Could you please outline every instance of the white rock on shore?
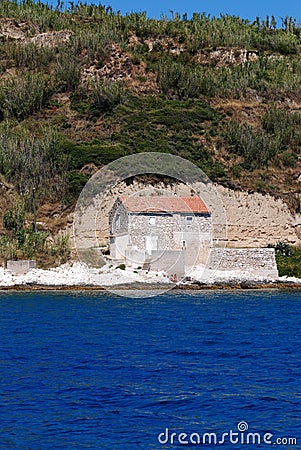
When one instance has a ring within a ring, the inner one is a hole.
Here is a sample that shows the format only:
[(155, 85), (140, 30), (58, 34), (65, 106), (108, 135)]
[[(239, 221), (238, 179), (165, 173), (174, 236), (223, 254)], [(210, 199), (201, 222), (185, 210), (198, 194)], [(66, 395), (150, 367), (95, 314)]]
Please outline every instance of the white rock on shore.
[[(71, 286), (116, 286), (126, 284), (144, 283), (145, 284), (172, 284), (167, 275), (162, 272), (154, 272), (138, 271), (128, 268), (124, 270), (106, 265), (100, 270), (91, 270), (84, 264), (78, 262), (71, 264), (67, 263), (58, 267), (46, 270), (40, 269), (33, 269), (24, 275), (15, 275), (3, 268), (0, 268), (0, 287), (27, 286), (35, 285), (40, 286)], [(205, 270), (204, 266), (196, 266), (193, 270), (189, 272), (181, 284), (188, 285), (195, 283), (201, 283), (209, 285), (222, 283), (223, 284), (232, 283), (252, 282), (260, 284), (277, 282), (284, 283), (301, 284), (301, 279), (293, 277), (285, 277), (271, 278), (255, 275), (249, 272), (237, 270), (231, 271), (222, 271), (218, 270), (209, 272)]]
[(209, 270), (204, 267), (206, 266), (195, 266), (189, 273), (188, 275), (192, 282), (208, 284), (225, 283), (223, 284), (232, 283), (252, 282), (259, 283), (268, 283), (277, 282), (279, 278), (256, 275), (249, 271), (237, 270)]
[(0, 268), (0, 287), (10, 287), (23, 285), (57, 286), (112, 286), (131, 283), (171, 283), (166, 275), (161, 272), (157, 273), (148, 273), (144, 272), (138, 273), (128, 269), (124, 270), (116, 268), (105, 266), (100, 270), (89, 270), (86, 265), (79, 263), (67, 264), (46, 270), (40, 269), (33, 269), (24, 275), (15, 275), (3, 268)]

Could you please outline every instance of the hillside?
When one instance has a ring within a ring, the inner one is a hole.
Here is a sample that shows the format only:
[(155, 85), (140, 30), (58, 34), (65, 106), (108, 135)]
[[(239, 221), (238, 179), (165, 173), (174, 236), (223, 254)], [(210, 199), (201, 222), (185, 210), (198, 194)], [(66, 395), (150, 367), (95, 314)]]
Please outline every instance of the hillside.
[(19, 5), (15, 2), (5, 1), (0, 2), (0, 171), (4, 192), (0, 209), (4, 212), (18, 200), (22, 202), (27, 223), (33, 221), (32, 190), (34, 186), (39, 231), (54, 234), (71, 223), (71, 215), (78, 195), (88, 179), (97, 169), (119, 157), (138, 152), (157, 151), (168, 152), (188, 159), (204, 170), (211, 179), (226, 188), (269, 195), (283, 200), (293, 214), (300, 212), (301, 136), (301, 29), (292, 18), (287, 17), (277, 24), (274, 17), (252, 23), (238, 17), (224, 16), (217, 18), (195, 13), (192, 18), (175, 14), (172, 19), (147, 19), (144, 13), (122, 16), (107, 7), (70, 4), (70, 10), (51, 9), (42, 3), (36, 4), (29, 0)]

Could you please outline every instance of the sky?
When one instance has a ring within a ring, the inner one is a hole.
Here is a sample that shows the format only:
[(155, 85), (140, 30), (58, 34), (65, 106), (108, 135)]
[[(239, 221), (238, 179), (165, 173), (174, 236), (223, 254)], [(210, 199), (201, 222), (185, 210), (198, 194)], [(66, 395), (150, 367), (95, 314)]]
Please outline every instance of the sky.
[[(218, 17), (220, 13), (234, 15), (252, 21), (258, 16), (263, 19), (268, 15), (274, 15), (277, 21), (281, 22), (279, 18), (282, 17), (290, 16), (296, 19), (297, 23), (301, 23), (301, 4), (300, 0), (211, 0), (203, 0), (199, 1), (189, 0), (184, 1), (182, 0), (144, 0), (143, 2), (138, 0), (106, 0), (101, 2), (102, 5), (111, 6), (114, 11), (120, 10), (122, 14), (130, 12), (137, 12), (146, 11), (148, 17), (160, 18), (163, 13), (171, 18), (171, 10), (182, 14), (187, 13), (189, 19), (193, 12), (204, 12)], [(89, 3), (99, 4), (97, 0), (89, 0)]]

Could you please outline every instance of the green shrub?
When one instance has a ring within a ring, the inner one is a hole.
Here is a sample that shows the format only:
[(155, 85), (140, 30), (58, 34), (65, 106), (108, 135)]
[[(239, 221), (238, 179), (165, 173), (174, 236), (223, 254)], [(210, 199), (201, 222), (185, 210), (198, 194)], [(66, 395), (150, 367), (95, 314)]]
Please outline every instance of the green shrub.
[(55, 65), (55, 69), (56, 90), (60, 92), (73, 91), (78, 87), (80, 80), (81, 70), (81, 66), (77, 56), (73, 55), (70, 53), (60, 53)]
[(116, 106), (122, 103), (124, 99), (124, 94), (121, 83), (104, 80), (97, 83), (94, 88), (91, 94), (90, 99), (90, 105), (88, 109), (88, 114), (93, 117), (95, 116), (98, 117), (112, 112)]
[(20, 22), (26, 22), (35, 25), (40, 32), (44, 32), (48, 30), (55, 30), (66, 29), (67, 27), (68, 20), (66, 16), (60, 13), (59, 8), (54, 8), (40, 1), (36, 2), (32, 0), (26, 0), (19, 2), (15, 0), (2, 0), (0, 3), (0, 17), (8, 18), (13, 18)]
[(110, 30), (106, 27), (109, 25), (103, 23), (102, 25), (88, 29), (80, 29), (72, 35), (68, 44), (65, 48), (66, 48), (65, 52), (70, 54), (77, 58), (79, 55), (83, 55), (83, 62), (87, 64), (97, 62), (98, 69), (102, 66), (107, 54), (108, 45), (119, 41), (118, 35), (114, 30)]
[(288, 111), (280, 109), (274, 107), (269, 109), (264, 115), (262, 119), (262, 125), (264, 129), (270, 134), (278, 137), (281, 144), (284, 148), (289, 145), (297, 149), (301, 146), (301, 114), (298, 112), (292, 113)]
[(87, 115), (88, 112), (90, 107), (90, 99), (87, 90), (82, 87), (78, 87), (75, 91), (71, 93), (70, 98), (71, 101), (70, 105), (71, 109), (75, 110), (76, 111), (81, 115)]
[(24, 245), (26, 238), (26, 233), (24, 228), (25, 218), (25, 211), (23, 202), (16, 202), (13, 208), (10, 209), (5, 212), (3, 218), (3, 224), (5, 228), (11, 232), (10, 234), (16, 242), (19, 248)]
[(87, 182), (89, 178), (89, 176), (76, 171), (72, 171), (67, 173), (67, 191), (65, 195), (65, 201), (68, 203), (72, 202), (72, 200), (77, 199), (82, 190)]
[(35, 72), (40, 71), (45, 72), (50, 69), (50, 64), (54, 61), (55, 57), (55, 49), (47, 46), (43, 47), (39, 46), (34, 43), (9, 42), (4, 48), (8, 58), (12, 59), (14, 63), (17, 68), (22, 69), (27, 68)]
[(241, 125), (232, 121), (231, 121), (227, 128), (225, 137), (230, 151), (243, 157), (244, 161), (242, 164), (245, 168), (251, 170), (262, 167), (267, 167), (268, 162), (281, 150), (278, 139), (273, 139), (261, 130), (260, 129), (256, 130), (246, 124)]
[(252, 40), (253, 46), (259, 50), (263, 51), (267, 51), (278, 52), (284, 55), (292, 55), (297, 54), (298, 50), (298, 44), (299, 44), (297, 36), (292, 33), (287, 33), (280, 29), (270, 30), (263, 29), (260, 33), (254, 34)]
[(17, 241), (14, 239), (12, 239), (8, 236), (4, 235), (0, 235), (0, 258), (2, 261), (6, 261), (12, 259), (16, 259), (18, 254), (18, 250), (19, 246)]
[(4, 213), (3, 218), (3, 224), (6, 229), (12, 231), (16, 233), (24, 227), (25, 219), (25, 214), (24, 203), (20, 202), (16, 202), (16, 203), (13, 208), (9, 209)]
[(278, 164), (280, 164), (280, 166), (289, 167), (296, 167), (296, 166), (298, 159), (298, 155), (295, 153), (288, 150), (283, 152), (278, 155), (277, 160)]
[(13, 76), (1, 82), (0, 87), (0, 115), (4, 118), (13, 118), (17, 120), (22, 120), (42, 108), (46, 104), (53, 92), (49, 77), (32, 74), (25, 74), (27, 75)]
[(24, 257), (30, 259), (39, 255), (46, 255), (48, 248), (48, 242), (47, 244), (48, 233), (41, 231), (36, 231), (36, 232), (32, 229), (27, 229), (24, 233), (24, 241), (20, 249)]
[(70, 257), (71, 252), (70, 245), (70, 238), (68, 234), (64, 234), (60, 233), (60, 234), (56, 236), (51, 240), (47, 242), (47, 252), (53, 257), (58, 258), (61, 264), (67, 262)]
[(66, 172), (68, 168), (68, 156), (63, 154), (60, 148), (58, 135), (54, 130), (47, 127), (43, 127), (32, 130), (23, 125), (10, 122), (4, 122), (0, 127), (0, 171), (18, 190), (23, 196), (30, 195), (33, 185), (36, 187), (37, 197), (41, 199), (46, 195), (48, 199), (54, 199), (61, 198), (64, 193), (66, 185)]
[(7, 259), (28, 258), (32, 258), (34, 257), (42, 259), (48, 255), (57, 257), (57, 261), (66, 261), (70, 254), (69, 236), (59, 235), (53, 239), (49, 239), (49, 233), (42, 231), (36, 231), (31, 227), (26, 226), (25, 219), (25, 215), (24, 202), (19, 201), (15, 203), (14, 207), (8, 210), (4, 213), (3, 220), (4, 227), (9, 231), (9, 234), (0, 237), (0, 259), (7, 260)]
[[(60, 143), (60, 151), (67, 157), (70, 164), (70, 169), (77, 170), (75, 169), (80, 169), (85, 165), (91, 163), (95, 164), (97, 166), (105, 165), (114, 160), (126, 155), (124, 150), (121, 145), (110, 142), (95, 140), (88, 142), (77, 143), (65, 140)], [(74, 183), (83, 182), (83, 177), (77, 178), (73, 175), (69, 175), (69, 182)]]
[(269, 247), (274, 247), (275, 249), (276, 260), (279, 273), (279, 276), (288, 276), (301, 278), (301, 247), (292, 247), (284, 242), (279, 242), (275, 245), (269, 245)]
[(158, 78), (158, 82), (161, 92), (168, 96), (175, 96), (180, 99), (195, 98), (199, 98), (203, 90), (198, 71), (190, 67), (185, 66), (182, 64), (167, 61), (167, 64), (162, 65), (159, 67)]

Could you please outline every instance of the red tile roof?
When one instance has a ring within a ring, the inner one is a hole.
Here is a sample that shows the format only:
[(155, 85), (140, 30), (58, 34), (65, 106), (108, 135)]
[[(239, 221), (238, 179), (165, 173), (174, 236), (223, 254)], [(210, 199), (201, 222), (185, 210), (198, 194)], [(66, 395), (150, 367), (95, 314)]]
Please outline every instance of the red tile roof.
[(140, 213), (145, 212), (164, 212), (195, 213), (209, 213), (208, 208), (200, 197), (172, 197), (158, 196), (142, 197), (134, 196), (128, 197), (123, 195), (120, 199), (125, 207), (130, 212), (135, 212)]

